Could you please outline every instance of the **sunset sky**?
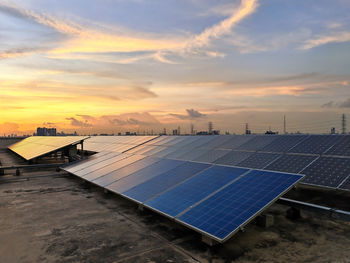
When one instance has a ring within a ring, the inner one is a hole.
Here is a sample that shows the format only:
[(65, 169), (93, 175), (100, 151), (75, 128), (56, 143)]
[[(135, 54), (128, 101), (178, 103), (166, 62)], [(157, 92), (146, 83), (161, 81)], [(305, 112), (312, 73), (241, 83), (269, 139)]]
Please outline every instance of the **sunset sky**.
[(182, 131), (189, 132), (191, 122), (197, 131), (207, 129), (207, 122), (212, 121), (216, 130), (243, 133), (244, 123), (248, 122), (253, 132), (262, 132), (269, 129), (282, 131), (283, 115), (287, 115), (287, 131), (294, 132), (298, 130), (306, 132), (328, 132), (333, 125), (339, 132), (342, 113), (346, 113), (350, 124), (350, 0), (342, 0), (156, 0), (0, 0), (0, 135), (12, 133), (21, 134), (31, 134), (38, 126), (55, 127), (61, 131), (77, 131), (82, 134), (153, 130), (160, 131), (165, 127), (170, 131), (180, 125)]

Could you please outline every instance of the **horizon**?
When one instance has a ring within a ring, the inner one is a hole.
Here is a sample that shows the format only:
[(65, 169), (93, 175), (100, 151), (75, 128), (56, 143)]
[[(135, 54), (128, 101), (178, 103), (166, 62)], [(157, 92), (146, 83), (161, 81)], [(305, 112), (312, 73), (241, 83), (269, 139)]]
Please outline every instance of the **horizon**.
[(329, 1), (325, 0), (291, 1), (276, 0), (265, 2), (257, 0), (222, 0), (214, 2), (207, 0), (174, 1), (114, 0), (91, 1), (0, 0), (0, 71), (0, 135), (18, 134), (33, 134), (37, 127), (54, 127), (66, 133), (92, 134), (146, 131), (154, 130), (160, 132), (166, 127), (168, 133), (180, 126), (183, 133), (189, 133), (191, 123), (197, 131), (207, 130), (208, 122), (213, 122), (215, 131), (243, 134), (247, 122), (252, 133), (263, 133), (269, 129), (283, 133), (283, 117), (287, 120), (286, 128), (289, 133), (329, 133), (332, 127), (341, 132), (343, 114), (350, 117), (350, 2), (343, 0)]

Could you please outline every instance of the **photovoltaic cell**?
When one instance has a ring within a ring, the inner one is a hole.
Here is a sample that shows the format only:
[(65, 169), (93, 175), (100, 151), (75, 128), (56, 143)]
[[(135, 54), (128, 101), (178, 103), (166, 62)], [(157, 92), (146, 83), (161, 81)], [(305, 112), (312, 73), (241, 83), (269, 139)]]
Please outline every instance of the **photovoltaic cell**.
[(280, 156), (282, 156), (280, 154), (270, 153), (255, 153), (243, 161), (236, 165), (238, 166), (245, 167), (249, 168), (262, 169), (265, 167)]
[(278, 136), (272, 135), (265, 136), (263, 135), (259, 135), (257, 136), (256, 136), (244, 144), (243, 144), (237, 148), (241, 150), (255, 150), (253, 151), (259, 150), (272, 142), (276, 139), (278, 138)]
[(151, 208), (173, 217), (177, 215), (189, 207), (225, 185), (235, 179), (248, 170), (243, 168), (239, 168), (220, 166), (213, 166), (175, 187), (152, 199), (145, 203), (145, 205)]
[(308, 165), (317, 158), (317, 156), (303, 155), (299, 155), (285, 154), (276, 160), (265, 168), (263, 169), (270, 170), (283, 172), (294, 173), (298, 173), (301, 171)]
[(173, 169), (163, 173), (143, 183), (138, 185), (123, 193), (124, 195), (137, 201), (142, 203), (155, 196), (161, 193), (194, 175), (207, 168), (211, 165), (201, 163), (189, 162), (185, 162), (185, 163)]
[(199, 157), (200, 156), (204, 154), (209, 150), (205, 148), (196, 148), (191, 151), (183, 154), (176, 159), (187, 161), (192, 161)]
[(345, 190), (349, 190), (350, 192), (350, 174), (347, 179), (344, 180), (342, 184), (341, 184), (339, 188)]
[(207, 233), (218, 240), (223, 241), (254, 217), (264, 208), (270, 204), (287, 190), (295, 183), (303, 177), (299, 175), (278, 173), (263, 171), (252, 171), (247, 174), (189, 210), (185, 213), (176, 218), (177, 220), (186, 224), (196, 229)]
[(330, 155), (345, 156), (350, 156), (350, 136), (346, 135), (339, 135), (339, 140), (335, 145), (325, 152), (326, 155)]
[(218, 148), (231, 149), (236, 149), (243, 144), (246, 143), (255, 137), (254, 135), (233, 135), (235, 136), (231, 136), (230, 140), (229, 140), (218, 146)]
[(107, 152), (100, 152), (100, 153), (92, 155), (86, 159), (72, 165), (66, 167), (64, 170), (70, 172), (70, 173), (74, 173), (80, 170), (93, 165), (99, 163), (103, 161), (114, 157), (120, 154), (121, 153)]
[(291, 148), (304, 140), (309, 136), (307, 135), (284, 135), (282, 136), (278, 136), (274, 141), (263, 148), (262, 147), (261, 151), (274, 152), (286, 152), (291, 149)]
[(227, 154), (230, 150), (226, 149), (227, 150), (221, 149), (212, 149), (214, 150), (209, 150), (205, 153), (193, 160), (196, 161), (203, 162), (212, 163), (221, 157)]
[(163, 159), (158, 162), (151, 165), (137, 172), (131, 174), (111, 184), (106, 186), (106, 188), (112, 191), (117, 193), (121, 193), (126, 191), (152, 178), (170, 170), (175, 168), (184, 163), (183, 161), (171, 160)]
[(120, 179), (138, 171), (147, 167), (155, 163), (160, 161), (160, 159), (158, 158), (151, 157), (147, 157), (142, 159), (125, 166), (121, 168), (104, 175), (93, 180), (91, 181), (94, 183), (103, 187), (112, 183)]
[(117, 162), (130, 156), (129, 154), (118, 154), (118, 155), (93, 164), (91, 165), (87, 165), (83, 168), (79, 170), (74, 172), (74, 174), (81, 177), (89, 173), (94, 172), (102, 168)]
[[(119, 160), (92, 172), (89, 173), (82, 176), (85, 180), (87, 180), (91, 181), (96, 179), (97, 178), (107, 174), (111, 172), (119, 169), (130, 164), (142, 159), (146, 157), (144, 156), (136, 155), (132, 155), (132, 156)], [(116, 158), (119, 156), (115, 157)]]
[(230, 151), (225, 155), (215, 161), (214, 163), (218, 164), (227, 165), (236, 165), (249, 157), (255, 153), (253, 152), (235, 151)]
[(220, 148), (220, 145), (224, 144), (226, 142), (231, 139), (231, 136), (223, 135), (217, 135), (212, 137), (214, 137), (214, 139), (204, 145), (203, 147), (210, 149)]
[(340, 137), (335, 135), (311, 135), (301, 143), (289, 150), (289, 152), (294, 153), (302, 153), (317, 154), (321, 154), (328, 150), (329, 149), (340, 140)]
[(330, 187), (335, 188), (339, 186), (347, 177), (350, 173), (350, 158), (330, 157), (320, 157), (313, 163), (300, 173), (305, 174), (305, 177), (302, 183), (312, 184), (317, 185)]

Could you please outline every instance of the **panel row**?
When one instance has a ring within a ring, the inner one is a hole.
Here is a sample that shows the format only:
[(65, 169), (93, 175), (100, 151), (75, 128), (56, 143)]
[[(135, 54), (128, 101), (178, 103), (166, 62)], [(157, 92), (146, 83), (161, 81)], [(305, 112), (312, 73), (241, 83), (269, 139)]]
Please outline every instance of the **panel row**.
[[(67, 171), (82, 178), (143, 205), (162, 214), (173, 218), (177, 221), (211, 237), (221, 242), (225, 241), (243, 225), (247, 223), (255, 216), (301, 179), (301, 175), (251, 170), (244, 168), (232, 167), (160, 158), (158, 157), (133, 154), (105, 152), (99, 154), (81, 162), (62, 168)], [(210, 216), (205, 214), (210, 209)]]

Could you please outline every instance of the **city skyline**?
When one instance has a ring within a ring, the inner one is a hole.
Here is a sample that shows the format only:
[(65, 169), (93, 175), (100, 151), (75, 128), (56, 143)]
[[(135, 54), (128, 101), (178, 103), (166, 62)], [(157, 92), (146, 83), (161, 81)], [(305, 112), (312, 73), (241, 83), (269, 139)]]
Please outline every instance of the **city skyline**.
[(283, 131), (283, 116), (287, 115), (287, 130), (292, 133), (297, 131), (327, 133), (333, 127), (340, 131), (342, 113), (350, 114), (350, 3), (344, 0), (326, 1), (284, 1), (280, 0), (266, 1), (251, 0), (221, 1), (198, 0), (178, 1), (109, 0), (97, 1), (70, 1), (18, 0), (12, 1), (0, 0), (0, 93), (0, 134), (32, 134), (37, 127), (46, 126), (69, 132), (77, 130), (80, 134), (109, 133), (149, 130), (176, 129), (179, 125), (183, 131), (189, 133), (191, 122), (198, 130), (207, 130), (208, 122), (213, 121), (215, 129), (243, 134), (245, 123), (249, 122), (252, 132), (263, 132), (269, 129)]

